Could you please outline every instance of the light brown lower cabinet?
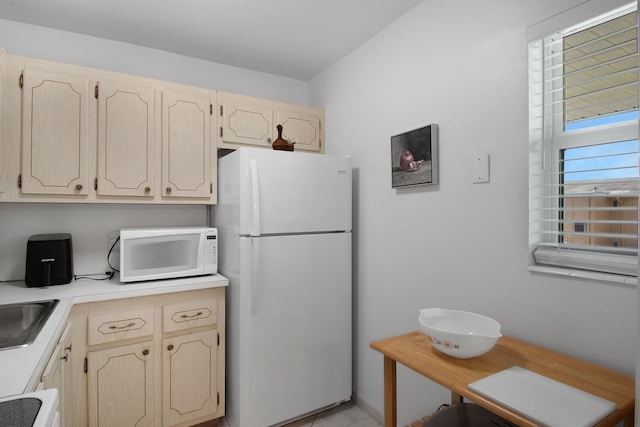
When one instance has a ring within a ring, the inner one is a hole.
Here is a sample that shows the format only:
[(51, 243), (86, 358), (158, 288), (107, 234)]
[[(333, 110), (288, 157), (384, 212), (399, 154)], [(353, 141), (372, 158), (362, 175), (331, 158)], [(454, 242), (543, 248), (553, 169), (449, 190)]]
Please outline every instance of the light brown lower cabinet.
[(73, 359), (72, 354), (72, 324), (70, 322), (66, 324), (62, 334), (58, 342), (49, 358), (41, 377), (41, 381), (36, 388), (36, 391), (55, 388), (58, 389), (59, 404), (58, 409), (60, 413), (61, 425), (64, 426), (71, 425), (71, 421), (73, 412), (73, 374), (72, 363)]
[(189, 426), (224, 416), (224, 288), (208, 289), (82, 304), (75, 306), (71, 315), (75, 324), (82, 323), (83, 327), (73, 330), (86, 357), (76, 357), (75, 366), (86, 373), (74, 379), (74, 402), (72, 427), (100, 427)]
[(162, 362), (163, 372), (163, 404), (162, 409), (164, 426), (170, 426), (216, 412), (218, 404), (217, 387), (217, 376), (213, 367), (217, 365), (217, 334), (215, 330), (210, 330), (196, 333), (181, 335), (163, 340)]
[(88, 374), (90, 426), (112, 427), (129, 426), (136, 426), (141, 427), (154, 425), (154, 405), (153, 356), (149, 349), (152, 345), (152, 340), (140, 343), (88, 352)]

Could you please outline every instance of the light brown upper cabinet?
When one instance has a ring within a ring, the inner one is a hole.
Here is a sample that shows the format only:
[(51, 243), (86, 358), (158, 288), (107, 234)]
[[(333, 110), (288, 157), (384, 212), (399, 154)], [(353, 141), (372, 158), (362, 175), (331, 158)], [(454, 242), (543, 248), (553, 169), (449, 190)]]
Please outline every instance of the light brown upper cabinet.
[(157, 189), (155, 178), (156, 118), (155, 92), (152, 88), (124, 84), (119, 82), (103, 80), (96, 84), (95, 94), (98, 102), (97, 173), (96, 191), (98, 196), (133, 196), (152, 197)]
[(302, 150), (318, 152), (324, 152), (324, 146), (322, 142), (324, 138), (323, 124), (324, 120), (324, 110), (272, 101), (230, 93), (218, 92), (218, 98), (220, 121), (218, 148), (236, 149), (242, 146), (256, 146), (270, 148), (272, 143), (277, 137), (277, 124), (283, 125), (283, 138), (290, 142), (295, 144), (295, 150)]
[(200, 94), (192, 94), (163, 91), (162, 96), (162, 197), (167, 198), (199, 198), (208, 199), (212, 197), (214, 192), (211, 172), (215, 165), (212, 155), (210, 124), (213, 109), (208, 92), (204, 91)]
[(286, 140), (295, 144), (294, 149), (321, 152), (322, 128), (322, 123), (324, 120), (324, 111), (297, 106), (292, 108), (285, 105), (281, 105), (275, 110), (276, 118), (276, 123), (283, 125), (282, 137)]
[(78, 196), (86, 196), (89, 191), (88, 155), (89, 145), (88, 118), (89, 98), (89, 79), (70, 75), (26, 68), (22, 74), (22, 155), (21, 192), (27, 194), (48, 194)]
[(222, 148), (237, 148), (237, 145), (270, 146), (274, 139), (274, 112), (272, 103), (261, 99), (228, 93), (219, 93), (220, 117), (220, 137), (218, 146)]
[(1, 122), (7, 127), (1, 132), (0, 147), (0, 201), (41, 202), (196, 204), (214, 204), (217, 199), (217, 158), (216, 139), (212, 136), (218, 119), (214, 113), (217, 94), (212, 90), (82, 67), (0, 54), (0, 100), (3, 116)]

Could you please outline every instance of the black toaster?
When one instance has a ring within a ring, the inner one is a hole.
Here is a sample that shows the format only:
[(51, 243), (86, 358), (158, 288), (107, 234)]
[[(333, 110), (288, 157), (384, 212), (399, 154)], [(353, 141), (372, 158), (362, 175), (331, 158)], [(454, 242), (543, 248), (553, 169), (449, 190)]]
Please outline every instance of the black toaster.
[(60, 233), (58, 234), (44, 234), (34, 235), (29, 238), (27, 244), (26, 266), (25, 273), (25, 282), (28, 287), (36, 287), (67, 284), (71, 282), (73, 278), (73, 262), (72, 241), (71, 234), (67, 233)]

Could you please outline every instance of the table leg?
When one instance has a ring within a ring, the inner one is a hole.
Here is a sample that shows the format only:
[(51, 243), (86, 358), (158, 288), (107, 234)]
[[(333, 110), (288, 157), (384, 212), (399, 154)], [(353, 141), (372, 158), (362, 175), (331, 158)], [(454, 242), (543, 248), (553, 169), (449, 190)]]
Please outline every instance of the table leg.
[(623, 424), (624, 427), (633, 427), (634, 425), (634, 413), (630, 413), (632, 414), (626, 416), (623, 421), (624, 421)]
[(384, 358), (384, 427), (397, 427), (397, 405), (396, 382), (396, 361), (393, 359), (385, 355)]
[(454, 405), (463, 403), (463, 397), (457, 393), (451, 391), (451, 404)]

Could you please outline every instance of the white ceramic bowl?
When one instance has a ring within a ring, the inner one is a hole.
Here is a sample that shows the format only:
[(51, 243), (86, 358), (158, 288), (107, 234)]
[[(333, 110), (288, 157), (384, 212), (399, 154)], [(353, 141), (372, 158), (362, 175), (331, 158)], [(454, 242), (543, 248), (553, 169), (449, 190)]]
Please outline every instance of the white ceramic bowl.
[(470, 312), (435, 308), (420, 309), (419, 316), (419, 321), (422, 332), (430, 339), (434, 348), (450, 356), (463, 359), (479, 356), (489, 351), (496, 343), (498, 339), (502, 336), (500, 332), (501, 325), (495, 320), (486, 316)]

